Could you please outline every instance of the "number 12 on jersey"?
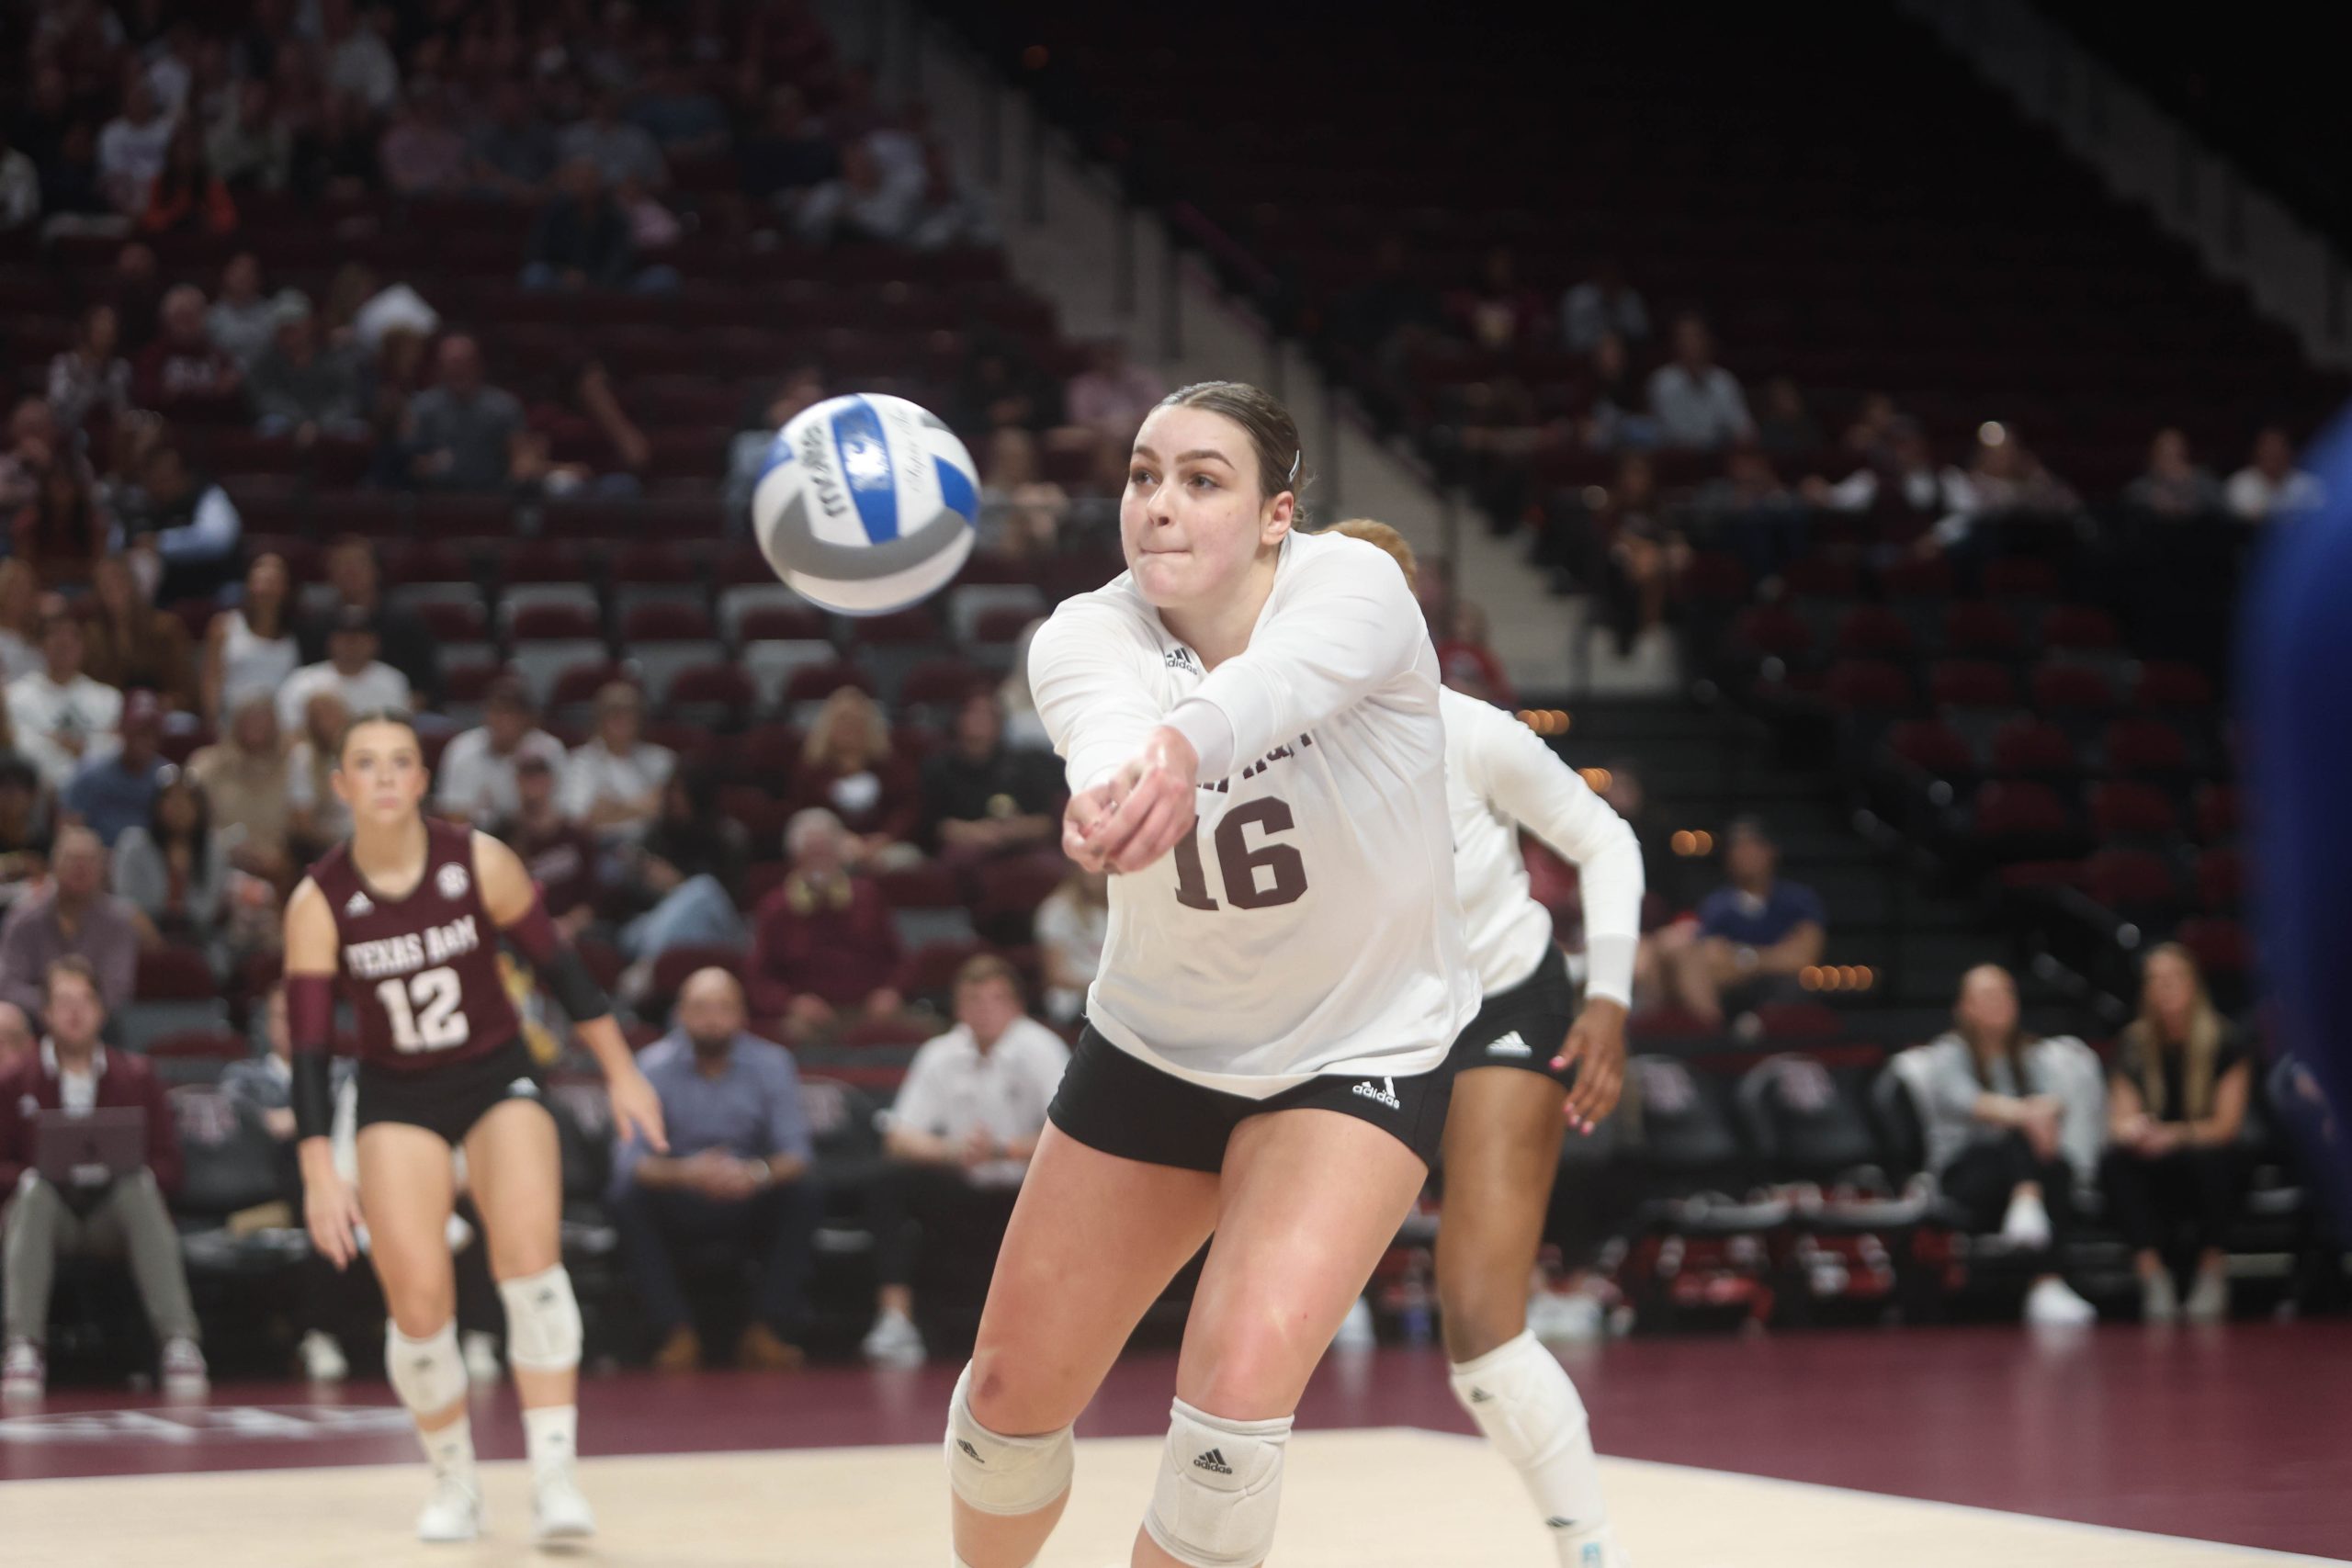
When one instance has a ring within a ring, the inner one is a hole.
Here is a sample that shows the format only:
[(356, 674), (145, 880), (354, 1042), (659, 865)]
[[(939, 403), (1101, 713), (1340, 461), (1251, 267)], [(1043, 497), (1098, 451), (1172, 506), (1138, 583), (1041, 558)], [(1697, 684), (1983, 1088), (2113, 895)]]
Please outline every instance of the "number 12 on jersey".
[(461, 1006), (461, 985), (456, 969), (445, 966), (424, 971), (405, 979), (390, 978), (378, 985), (375, 994), (389, 1018), (395, 1047), (405, 1054), (453, 1049), (465, 1043), (469, 1034), (469, 1020)]
[[(1295, 903), (1308, 888), (1303, 856), (1291, 845), (1261, 841), (1253, 849), (1248, 840), (1248, 828), (1256, 824), (1267, 839), (1295, 827), (1291, 807), (1280, 798), (1262, 797), (1235, 806), (1219, 820), (1213, 836), (1226, 907), (1258, 910)], [(1208, 890), (1196, 826), (1194, 831), (1179, 840), (1172, 853), (1178, 872), (1177, 901), (1188, 908), (1214, 912), (1221, 907)], [(1260, 871), (1271, 874), (1262, 883)]]

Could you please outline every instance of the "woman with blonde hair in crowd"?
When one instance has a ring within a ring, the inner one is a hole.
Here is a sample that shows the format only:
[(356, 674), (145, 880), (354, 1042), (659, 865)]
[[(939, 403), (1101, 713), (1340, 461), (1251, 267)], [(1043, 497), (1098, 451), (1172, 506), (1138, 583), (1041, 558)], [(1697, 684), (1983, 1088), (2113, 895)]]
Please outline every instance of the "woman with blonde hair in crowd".
[(837, 817), (849, 835), (848, 858), (853, 866), (873, 866), (886, 860), (917, 858), (909, 847), (921, 814), (921, 793), (911, 772), (895, 753), (887, 717), (870, 695), (858, 688), (844, 686), (827, 698), (810, 726), (790, 785), (789, 803), (795, 812), (821, 807)]
[[(2109, 1148), (2101, 1181), (2119, 1227), (2133, 1248), (2145, 1322), (2219, 1322), (2229, 1314), (2226, 1236), (2242, 1195), (2245, 1168), (2237, 1148), (2254, 1078), (2251, 1055), (2238, 1033), (2215, 1009), (2193, 954), (2177, 942), (2154, 947), (2144, 962), (2139, 1015), (2125, 1030), (2109, 1087)], [(2185, 1239), (2195, 1251), (2195, 1277), (2184, 1303), (2177, 1291), (2167, 1250)]]

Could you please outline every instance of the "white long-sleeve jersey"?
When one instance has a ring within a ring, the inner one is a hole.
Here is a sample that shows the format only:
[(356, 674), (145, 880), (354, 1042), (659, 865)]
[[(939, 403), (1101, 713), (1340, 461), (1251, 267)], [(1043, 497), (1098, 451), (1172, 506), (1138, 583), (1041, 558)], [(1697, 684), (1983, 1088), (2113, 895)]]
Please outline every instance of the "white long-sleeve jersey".
[(1098, 783), (1132, 757), (1159, 724), (1180, 728), (1201, 755), (1195, 831), (1158, 864), (1112, 879), (1104, 960), (1090, 993), (1088, 1020), (1112, 1043), (1175, 1076), (1226, 1092), (1261, 1099), (1320, 1076), (1406, 1076), (1435, 1069), (1479, 1003), (1454, 892), (1436, 660), (1420, 612), (1391, 559), (1374, 547), (1344, 536), (1291, 535), (1283, 541), (1273, 586), (1246, 649), (1212, 671), (1166, 627), (1127, 575), (1064, 603), (1033, 639), (1028, 675), (1037, 708), (1076, 791)]
[(1472, 962), (1487, 996), (1516, 987), (1534, 972), (1554, 932), (1550, 913), (1532, 898), (1517, 836), (1522, 827), (1577, 866), (1585, 918), (1588, 968), (1585, 994), (1629, 1004), (1645, 881), (1639, 845), (1629, 825), (1521, 721), (1488, 704), (1447, 688), (1441, 694), (1456, 883)]

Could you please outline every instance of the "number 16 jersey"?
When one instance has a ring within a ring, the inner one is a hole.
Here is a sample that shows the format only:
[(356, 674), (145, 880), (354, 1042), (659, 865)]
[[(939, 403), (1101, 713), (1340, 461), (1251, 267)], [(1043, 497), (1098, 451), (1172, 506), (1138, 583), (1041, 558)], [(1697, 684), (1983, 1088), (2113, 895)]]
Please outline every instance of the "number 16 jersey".
[(1400, 1077), (1435, 1069), (1479, 1002), (1454, 891), (1435, 657), (1420, 613), (1395, 563), (1375, 547), (1340, 536), (1286, 536), (1272, 591), (1246, 649), (1212, 671), (1168, 628), (1128, 576), (1064, 603), (1033, 640), (1029, 674), (1035, 702), (1077, 792), (1097, 784), (1135, 755), (1154, 728), (1171, 721), (1193, 739), (1204, 761), (1194, 831), (1152, 867), (1110, 879), (1108, 935), (1087, 1009), (1089, 1022), (1115, 1046), (1172, 1075), (1220, 1091), (1260, 1100), (1322, 1076)]
[(514, 1039), (521, 1027), (499, 970), (498, 931), (481, 897), (473, 864), (471, 828), (426, 818), (427, 851), (423, 876), (404, 897), (390, 899), (367, 885), (352, 861), (350, 842), (337, 845), (311, 868), (310, 877), (328, 901), (338, 931), (340, 984), (358, 1020), (359, 1059), (371, 1067), (399, 1072), (424, 1071), (481, 1055)]

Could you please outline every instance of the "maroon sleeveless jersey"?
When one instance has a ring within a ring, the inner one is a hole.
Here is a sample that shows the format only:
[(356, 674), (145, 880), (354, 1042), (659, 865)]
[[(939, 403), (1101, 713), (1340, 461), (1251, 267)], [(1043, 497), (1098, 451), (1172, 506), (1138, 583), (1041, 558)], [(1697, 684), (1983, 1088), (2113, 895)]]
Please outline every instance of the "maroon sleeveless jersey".
[(472, 862), (472, 829), (426, 817), (428, 845), (424, 874), (407, 897), (390, 899), (367, 886), (353, 863), (348, 840), (330, 852), (309, 871), (332, 909), (340, 943), (342, 989), (359, 1021), (359, 1060), (373, 1067), (413, 1073), (479, 1056), (515, 1038), (521, 1026), (500, 970), (498, 931), (481, 899)]

